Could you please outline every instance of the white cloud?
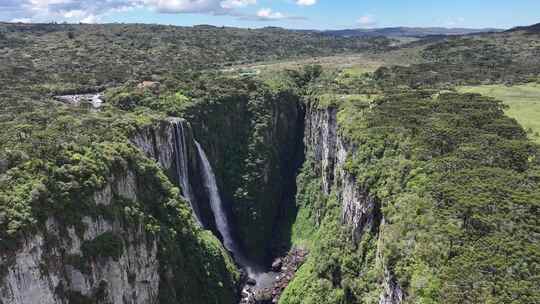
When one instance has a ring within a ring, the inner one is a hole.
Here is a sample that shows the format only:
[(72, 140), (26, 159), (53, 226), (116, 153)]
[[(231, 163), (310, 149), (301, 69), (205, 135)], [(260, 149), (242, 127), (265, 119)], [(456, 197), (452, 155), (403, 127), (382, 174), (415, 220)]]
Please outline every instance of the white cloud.
[(144, 6), (148, 6), (162, 13), (202, 13), (225, 14), (230, 14), (235, 9), (245, 7), (249, 5), (253, 5), (258, 2), (255, 0), (130, 0), (137, 2), (142, 2)]
[(220, 0), (143, 0), (143, 3), (155, 9), (160, 12), (167, 13), (190, 13), (217, 12), (223, 10)]
[(365, 16), (361, 16), (357, 21), (358, 24), (362, 27), (372, 27), (376, 25), (377, 23), (374, 16), (370, 15), (363, 15)]
[(68, 11), (62, 12), (62, 16), (65, 18), (70, 19), (74, 19), (72, 18), (79, 19), (86, 18), (86, 14), (85, 11), (81, 10), (72, 10)]
[(17, 19), (23, 18), (38, 22), (57, 21), (79, 22), (86, 21), (98, 22), (99, 16), (111, 12), (130, 8), (142, 4), (141, 0), (14, 0), (0, 0), (0, 8), (4, 2), (9, 5), (7, 8), (3, 6), (3, 10), (12, 15)]
[[(46, 9), (48, 6), (55, 5), (67, 4), (74, 1), (68, 0), (28, 0), (30, 1), (26, 1), (26, 6), (30, 7), (32, 9)], [(21, 2), (25, 2), (24, 0)]]
[(223, 8), (230, 9), (245, 7), (249, 5), (253, 5), (257, 4), (257, 0), (224, 0), (226, 1), (221, 1), (221, 5)]
[(16, 19), (12, 19), (8, 22), (17, 23), (31, 23), (31, 19), (29, 18), (14, 18)]
[(286, 18), (286, 16), (280, 12), (274, 12), (272, 9), (268, 8), (262, 8), (264, 9), (260, 9), (257, 13), (257, 17), (258, 17), (262, 20), (275, 20), (282, 19)]
[[(276, 12), (269, 8), (263, 8), (254, 14), (245, 14), (239, 9), (258, 4), (258, 0), (0, 0), (0, 6), (13, 20), (26, 19), (36, 22), (61, 21), (94, 23), (99, 22), (101, 17), (112, 12), (124, 11), (136, 8), (148, 8), (160, 13), (178, 14), (186, 13), (235, 16), (240, 19), (258, 20), (262, 21), (266, 20), (270, 21), (284, 19), (306, 19), (301, 17), (289, 16), (281, 12)], [(314, 5), (317, 0), (294, 0), (300, 5)]]
[(304, 6), (311, 6), (316, 4), (317, 2), (317, 0), (297, 0), (295, 1), (297, 5)]
[(88, 15), (88, 16), (80, 20), (81, 23), (85, 23), (92, 24), (99, 23), (100, 21), (100, 20), (99, 16), (92, 15)]

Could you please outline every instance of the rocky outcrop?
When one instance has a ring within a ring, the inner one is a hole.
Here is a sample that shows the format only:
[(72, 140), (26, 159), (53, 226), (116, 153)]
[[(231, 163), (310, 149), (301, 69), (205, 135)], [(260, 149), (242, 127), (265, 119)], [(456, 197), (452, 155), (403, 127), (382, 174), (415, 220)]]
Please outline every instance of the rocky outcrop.
[(378, 224), (377, 219), (380, 215), (378, 212), (375, 200), (366, 190), (361, 188), (356, 181), (356, 178), (344, 169), (344, 165), (347, 160), (348, 155), (354, 153), (355, 149), (347, 144), (339, 135), (337, 141), (336, 163), (334, 170), (335, 182), (338, 187), (342, 206), (342, 222), (352, 228), (352, 237), (354, 242), (359, 241), (364, 231), (368, 231)]
[(135, 132), (131, 139), (132, 143), (145, 153), (145, 155), (157, 162), (171, 180), (181, 189), (183, 197), (190, 202), (195, 215), (201, 225), (206, 228), (217, 232), (212, 212), (204, 186), (203, 178), (201, 173), (203, 168), (199, 158), (195, 142), (191, 125), (184, 119), (172, 117), (158, 123), (147, 126)]
[(138, 130), (132, 137), (131, 142), (145, 153), (148, 157), (157, 161), (161, 167), (168, 171), (174, 170), (174, 134), (173, 125), (168, 121), (164, 121)]
[(395, 280), (390, 272), (385, 268), (384, 274), (383, 291), (380, 296), (379, 304), (391, 304), (402, 303), (404, 299), (404, 294), (401, 288)]
[[(350, 227), (352, 242), (359, 242), (363, 234), (373, 229), (377, 230), (383, 221), (376, 199), (365, 189), (359, 186), (354, 176), (346, 170), (345, 165), (348, 157), (353, 156), (357, 148), (340, 135), (337, 120), (337, 109), (332, 107), (322, 109), (315, 106), (309, 106), (306, 111), (305, 134), (304, 139), (307, 157), (312, 159), (314, 172), (322, 178), (322, 192), (328, 196), (334, 188), (341, 206), (341, 218), (342, 224)], [(404, 295), (401, 289), (394, 279), (390, 271), (386, 270), (384, 274), (383, 292), (380, 297), (381, 304), (397, 304), (402, 303)]]
[(356, 148), (339, 135), (337, 120), (337, 109), (333, 108), (320, 109), (312, 106), (306, 111), (305, 138), (306, 154), (313, 159), (315, 173), (322, 177), (322, 190), (324, 194), (329, 195), (335, 185), (342, 208), (342, 223), (351, 227), (351, 234), (354, 240), (359, 240), (363, 232), (373, 226), (377, 215), (375, 199), (365, 190), (359, 187), (354, 177), (343, 168), (348, 156), (354, 154)]
[(242, 298), (239, 304), (263, 304), (278, 303), (281, 296), (285, 289), (294, 278), (297, 271), (303, 264), (308, 256), (307, 250), (300, 248), (294, 248), (290, 250), (286, 256), (275, 259), (272, 265), (271, 272), (264, 275), (271, 280), (269, 287), (263, 288), (259, 287), (255, 280), (248, 280), (246, 285), (242, 292)]
[(250, 94), (240, 94), (224, 97), (189, 108), (186, 116), (192, 125), (197, 139), (207, 154), (215, 174), (222, 199), (229, 215), (237, 242), (249, 259), (261, 264), (269, 263), (274, 255), (280, 255), (286, 253), (289, 240), (282, 239), (288, 226), (287, 221), (292, 217), (290, 213), (294, 209), (295, 185), (296, 174), (303, 160), (302, 134), (303, 128), (303, 108), (297, 95), (289, 91), (278, 93), (261, 90)]
[[(396, 280), (395, 277), (387, 267), (383, 265), (384, 271), (383, 270), (384, 275), (382, 285), (382, 292), (379, 297), (379, 304), (390, 304), (403, 303), (405, 294)], [(383, 261), (382, 250), (382, 239), (379, 235), (377, 253), (377, 257), (378, 261)], [(381, 226), (385, 224), (384, 217), (381, 222)]]
[[(19, 237), (12, 249), (0, 251), (0, 304), (23, 304), (34, 303), (53, 304), (76, 303), (112, 304), (161, 303), (235, 303), (237, 298), (238, 273), (236, 267), (217, 239), (207, 232), (200, 229), (182, 212), (178, 212), (186, 200), (173, 201), (174, 192), (159, 170), (147, 159), (140, 155), (130, 159), (140, 163), (115, 170), (101, 189), (76, 194), (85, 202), (74, 201), (73, 205), (81, 206), (80, 210), (70, 210), (68, 215), (59, 214), (49, 215), (36, 228)], [(198, 202), (206, 203), (207, 194), (201, 188), (199, 162), (194, 149), (192, 130), (184, 119), (169, 119), (137, 130), (130, 141), (147, 156), (155, 160), (168, 176), (170, 181), (185, 190), (182, 179), (189, 174), (189, 183)], [(178, 125), (182, 124), (183, 147), (178, 147)], [(211, 214), (206, 219), (213, 221)]]
[[(26, 236), (21, 242), (21, 246), (15, 252), (3, 254), (0, 258), (0, 264), (8, 266), (5, 275), (0, 278), (0, 303), (20, 304), (37, 303), (43, 304), (76, 303), (83, 300), (97, 299), (98, 303), (157, 303), (158, 298), (159, 274), (158, 250), (156, 240), (147, 234), (141, 224), (125, 224), (119, 218), (107, 219), (102, 216), (93, 217), (84, 216), (80, 227), (67, 226), (50, 216), (45, 223), (45, 229), (31, 236)], [(105, 187), (94, 195), (95, 206), (111, 206), (113, 195), (135, 200), (137, 195), (134, 173), (128, 172), (122, 176), (111, 178)], [(104, 235), (114, 235), (122, 250), (115, 256), (90, 256), (84, 251), (85, 245), (98, 239)]]
[(278, 303), (281, 295), (285, 289), (294, 278), (296, 271), (303, 265), (309, 253), (305, 250), (300, 248), (293, 248), (285, 257), (277, 259), (272, 266), (274, 271), (278, 272), (278, 275), (273, 287), (270, 292), (272, 301), (272, 303)]
[(333, 185), (334, 179), (334, 171), (336, 170), (338, 133), (337, 124), (337, 109), (333, 108), (319, 109), (312, 106), (307, 108), (305, 121), (304, 142), (307, 156), (312, 157), (313, 161), (317, 164), (314, 168), (317, 175), (321, 176), (322, 180), (322, 189), (325, 194), (329, 194)]

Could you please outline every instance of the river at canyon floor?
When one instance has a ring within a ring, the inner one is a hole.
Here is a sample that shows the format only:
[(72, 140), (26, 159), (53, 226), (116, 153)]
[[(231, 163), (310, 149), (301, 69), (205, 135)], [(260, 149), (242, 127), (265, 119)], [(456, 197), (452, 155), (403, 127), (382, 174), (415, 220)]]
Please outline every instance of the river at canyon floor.
[(240, 304), (255, 304), (278, 303), (280, 296), (288, 285), (293, 279), (296, 272), (305, 261), (307, 257), (308, 253), (306, 249), (294, 248), (285, 257), (279, 258), (272, 263), (272, 267), (270, 271), (250, 274), (242, 291)]

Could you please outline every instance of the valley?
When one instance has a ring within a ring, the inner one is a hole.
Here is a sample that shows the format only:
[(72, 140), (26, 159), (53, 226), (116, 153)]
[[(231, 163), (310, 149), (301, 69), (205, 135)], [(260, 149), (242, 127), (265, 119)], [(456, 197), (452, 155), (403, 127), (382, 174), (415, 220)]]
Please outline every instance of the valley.
[[(417, 37), (411, 42), (396, 44), (393, 37), (346, 37), (273, 28), (255, 29), (140, 25), (10, 24), (0, 24), (1, 78), (5, 85), (0, 94), (0, 304), (188, 303), (192, 304), (447, 303), (535, 303), (540, 297), (538, 289), (540, 174), (538, 108), (540, 65), (537, 55), (539, 37), (534, 26), (511, 31), (438, 37)], [(90, 105), (78, 106), (85, 97)]]

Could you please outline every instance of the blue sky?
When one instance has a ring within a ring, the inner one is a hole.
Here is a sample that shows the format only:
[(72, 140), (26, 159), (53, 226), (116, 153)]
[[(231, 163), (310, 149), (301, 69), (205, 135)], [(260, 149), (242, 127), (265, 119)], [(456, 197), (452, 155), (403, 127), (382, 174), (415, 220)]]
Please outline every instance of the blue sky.
[(528, 25), (540, 22), (540, 0), (353, 0), (0, 0), (0, 20), (15, 22), (45, 22), (56, 21), (98, 23), (120, 22), (129, 23), (155, 23), (181, 25), (210, 24), (218, 26), (258, 27), (271, 26), (305, 29), (332, 29), (401, 26), (420, 26), (469, 27), (478, 28), (489, 27), (508, 28), (520, 25)]

